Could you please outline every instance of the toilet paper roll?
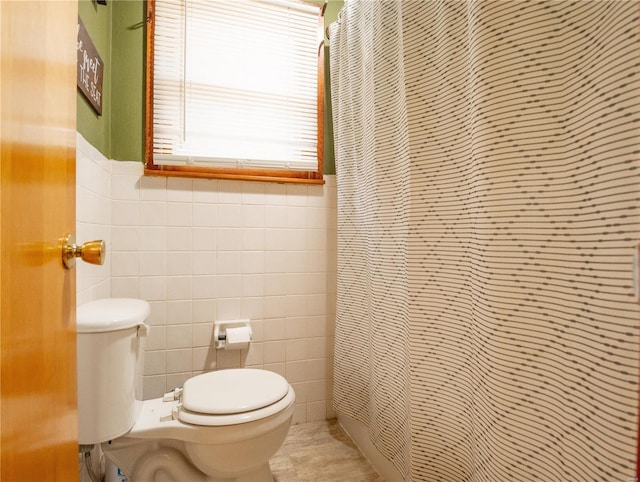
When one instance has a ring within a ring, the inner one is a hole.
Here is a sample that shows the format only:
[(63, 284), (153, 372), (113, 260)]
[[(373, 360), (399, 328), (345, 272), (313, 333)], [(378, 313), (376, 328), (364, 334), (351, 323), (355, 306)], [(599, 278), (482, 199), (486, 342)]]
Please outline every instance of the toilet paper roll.
[(226, 337), (225, 350), (234, 350), (247, 349), (251, 340), (251, 331), (250, 327), (245, 326), (241, 327), (226, 328)]

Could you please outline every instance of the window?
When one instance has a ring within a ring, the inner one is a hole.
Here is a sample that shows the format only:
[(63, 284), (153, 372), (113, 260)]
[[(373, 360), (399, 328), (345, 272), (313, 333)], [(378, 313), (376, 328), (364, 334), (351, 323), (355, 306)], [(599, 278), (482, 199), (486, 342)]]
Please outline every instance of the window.
[(322, 42), (324, 29), (323, 6), (294, 0), (151, 0), (146, 3), (149, 26), (147, 34), (146, 141), (145, 174), (312, 183), (322, 183), (324, 79)]

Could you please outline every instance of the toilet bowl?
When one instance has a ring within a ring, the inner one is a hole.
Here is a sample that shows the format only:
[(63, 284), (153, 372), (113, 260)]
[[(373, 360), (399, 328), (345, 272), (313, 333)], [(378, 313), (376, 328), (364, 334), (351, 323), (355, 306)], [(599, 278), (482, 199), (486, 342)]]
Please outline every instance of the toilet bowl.
[(291, 423), (295, 400), (294, 390), (283, 377), (270, 371), (255, 369), (230, 369), (204, 373), (188, 379), (183, 386), (160, 398), (142, 401), (140, 389), (144, 338), (148, 329), (145, 322), (149, 314), (149, 305), (145, 301), (121, 298), (90, 302), (78, 308), (78, 379), (80, 444), (100, 444), (106, 456), (126, 474), (130, 482), (147, 481), (273, 481), (268, 461), (283, 443)]
[[(293, 390), (281, 376), (268, 371), (252, 369), (230, 369), (202, 374), (187, 380), (177, 400), (169, 400), (170, 396), (144, 401), (140, 414), (132, 428), (125, 435), (102, 445), (104, 453), (129, 476), (133, 482), (140, 480), (155, 480), (160, 473), (173, 474), (168, 480), (225, 480), (272, 481), (268, 460), (282, 444), (288, 431), (293, 413), (295, 397)], [(188, 461), (196, 467), (202, 474), (189, 470)], [(236, 410), (232, 410), (234, 397), (237, 401)]]

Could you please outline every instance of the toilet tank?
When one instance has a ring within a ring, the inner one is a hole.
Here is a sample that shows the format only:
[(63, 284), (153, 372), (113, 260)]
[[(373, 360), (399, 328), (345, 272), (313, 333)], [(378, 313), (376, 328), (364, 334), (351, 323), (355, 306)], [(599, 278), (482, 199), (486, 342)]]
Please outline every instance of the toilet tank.
[(144, 338), (150, 329), (146, 323), (150, 313), (150, 305), (146, 301), (126, 298), (112, 298), (92, 301), (79, 306), (77, 310), (77, 356), (79, 443), (90, 445), (114, 439), (128, 432), (135, 422), (142, 404), (142, 377), (144, 349)]

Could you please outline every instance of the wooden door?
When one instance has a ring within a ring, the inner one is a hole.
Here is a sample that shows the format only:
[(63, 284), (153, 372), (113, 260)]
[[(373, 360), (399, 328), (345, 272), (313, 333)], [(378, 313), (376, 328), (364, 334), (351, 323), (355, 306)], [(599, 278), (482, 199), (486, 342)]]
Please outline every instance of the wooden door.
[(0, 472), (2, 481), (78, 481), (75, 325), (75, 272), (63, 269), (58, 238), (75, 231), (75, 153), (76, 89), (75, 85), (77, 1), (2, 1), (0, 5), (0, 251)]

